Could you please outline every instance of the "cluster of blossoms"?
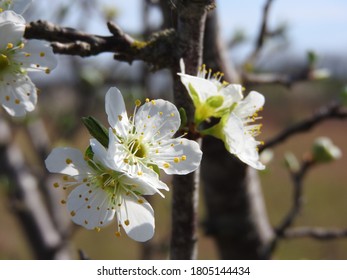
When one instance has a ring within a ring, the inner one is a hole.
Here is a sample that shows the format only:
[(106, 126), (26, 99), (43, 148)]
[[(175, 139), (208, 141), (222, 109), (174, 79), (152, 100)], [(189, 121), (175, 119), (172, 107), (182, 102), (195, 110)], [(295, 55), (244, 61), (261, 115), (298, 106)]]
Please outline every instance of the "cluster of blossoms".
[(37, 71), (42, 71), (48, 74), (56, 65), (56, 60), (53, 54), (51, 47), (37, 40), (24, 40), (25, 24), (25, 19), (19, 13), (23, 13), (29, 5), (31, 1), (27, 0), (0, 0), (0, 93), (0, 98), (3, 108), (12, 116), (20, 117), (25, 116), (27, 112), (33, 111), (37, 102), (37, 89), (27, 74), (28, 72)]
[(255, 140), (255, 136), (259, 135), (261, 126), (262, 125), (253, 123), (259, 119), (258, 112), (262, 109), (265, 102), (264, 96), (256, 91), (251, 91), (245, 98), (243, 94), (242, 86), (238, 84), (230, 84), (220, 81), (223, 75), (219, 73), (212, 75), (211, 70), (206, 70), (205, 65), (201, 67), (197, 76), (185, 74), (185, 69), (183, 61), (181, 59), (181, 73), (178, 74), (192, 99), (195, 107), (195, 122), (198, 127), (203, 122), (209, 122), (211, 118), (219, 118), (220, 120), (217, 124), (207, 129), (201, 131), (202, 134), (211, 135), (220, 139), (223, 141), (228, 151), (236, 156), (242, 161), (252, 167), (260, 170), (266, 168), (260, 161), (257, 146), (263, 142)]
[[(106, 112), (108, 116), (109, 126), (106, 142), (101, 139), (105, 136), (96, 129), (88, 128), (96, 139), (90, 139), (90, 146), (87, 150), (85, 156), (78, 150), (70, 148), (55, 148), (46, 160), (46, 167), (51, 172), (64, 174), (62, 183), (54, 183), (55, 187), (63, 186), (63, 188), (75, 187), (70, 193), (65, 202), (74, 222), (88, 229), (98, 230), (116, 218), (116, 236), (120, 236), (122, 228), (130, 238), (144, 243), (154, 235), (154, 214), (151, 205), (145, 200), (144, 195), (162, 194), (160, 190), (168, 190), (167, 185), (159, 179), (158, 170), (161, 169), (168, 174), (187, 174), (197, 169), (201, 161), (202, 153), (199, 146), (196, 142), (181, 137), (173, 138), (181, 123), (179, 112), (173, 104), (162, 99), (148, 100), (141, 107), (141, 102), (137, 99), (133, 117), (128, 117), (122, 95), (117, 88), (111, 88), (106, 95)], [(95, 126), (100, 127), (100, 123)]]

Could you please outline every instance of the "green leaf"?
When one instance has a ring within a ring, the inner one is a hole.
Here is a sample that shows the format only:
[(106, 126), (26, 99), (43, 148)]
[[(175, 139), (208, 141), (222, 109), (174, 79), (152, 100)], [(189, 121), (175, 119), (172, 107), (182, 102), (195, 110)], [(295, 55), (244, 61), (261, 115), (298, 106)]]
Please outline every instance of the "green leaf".
[(179, 110), (180, 118), (181, 120), (180, 129), (186, 126), (187, 124), (187, 115), (185, 109), (182, 107), (180, 107)]
[(94, 155), (94, 153), (90, 145), (89, 145), (85, 152), (85, 155), (86, 159), (93, 159)]
[(91, 135), (96, 139), (106, 148), (108, 148), (109, 139), (108, 135), (108, 131), (99, 121), (94, 118), (90, 116), (88, 117), (81, 118), (83, 123), (86, 127)]

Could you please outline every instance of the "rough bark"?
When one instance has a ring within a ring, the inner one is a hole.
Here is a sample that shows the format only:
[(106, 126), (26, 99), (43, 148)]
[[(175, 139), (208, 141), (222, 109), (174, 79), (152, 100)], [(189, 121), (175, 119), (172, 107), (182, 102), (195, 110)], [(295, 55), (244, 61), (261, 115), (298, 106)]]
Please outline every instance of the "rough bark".
[[(174, 98), (175, 104), (178, 108), (183, 107), (187, 114), (188, 120), (188, 124), (191, 124), (193, 120), (194, 110), (191, 99), (177, 76), (177, 72), (180, 72), (178, 61), (183, 58), (186, 68), (186, 73), (196, 75), (198, 68), (202, 61), (202, 55), (203, 39), (205, 20), (207, 11), (208, 1), (177, 1), (177, 35), (178, 39), (177, 44), (177, 52), (176, 65), (172, 68), (172, 72), (174, 83)], [(199, 171), (183, 176), (173, 176), (172, 226), (172, 232), (170, 248), (170, 259), (196, 259), (197, 255), (197, 225), (198, 223), (197, 216), (199, 184)], [(189, 134), (188, 138), (192, 139), (195, 137)]]
[[(206, 230), (215, 240), (222, 259), (259, 259), (268, 258), (265, 254), (267, 247), (273, 236), (273, 232), (268, 220), (258, 176), (257, 171), (248, 167), (236, 158), (228, 153), (220, 140), (210, 137), (204, 138), (202, 147), (204, 155), (201, 167), (201, 177), (203, 182), (207, 211)], [(209, 67), (215, 70), (221, 70), (225, 72), (225, 80), (229, 82), (238, 82), (238, 77), (236, 72), (230, 64), (218, 34), (218, 22), (216, 13), (209, 13), (206, 23), (206, 31), (204, 43), (204, 62)]]

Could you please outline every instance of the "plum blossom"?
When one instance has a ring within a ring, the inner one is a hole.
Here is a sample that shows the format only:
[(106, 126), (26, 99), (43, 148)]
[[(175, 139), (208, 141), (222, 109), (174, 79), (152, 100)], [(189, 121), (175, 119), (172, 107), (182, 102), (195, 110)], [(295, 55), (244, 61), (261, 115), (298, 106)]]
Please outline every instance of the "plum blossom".
[(103, 227), (109, 224), (115, 219), (117, 227), (115, 233), (116, 236), (120, 236), (122, 228), (129, 237), (137, 241), (142, 242), (149, 240), (153, 236), (155, 227), (154, 222), (154, 212), (151, 206), (142, 195), (152, 195), (156, 193), (163, 195), (159, 190), (168, 190), (168, 187), (155, 176), (144, 174), (140, 176), (128, 174), (121, 171), (114, 161), (108, 159), (107, 155), (107, 151), (97, 140), (91, 139), (90, 144), (93, 154), (92, 158), (84, 157), (79, 150), (71, 148), (55, 148), (50, 154), (45, 162), (47, 169), (51, 172), (64, 174), (62, 182), (55, 182), (53, 187), (73, 188), (66, 200), (62, 200), (62, 203), (67, 205), (67, 208), (70, 213), (72, 221), (82, 226), (87, 229), (94, 229), (98, 231)]
[(201, 161), (202, 153), (197, 142), (180, 137), (173, 138), (180, 126), (181, 121), (179, 113), (176, 107), (171, 103), (161, 99), (151, 100), (147, 99), (145, 104), (141, 105), (139, 100), (136, 101), (136, 106), (133, 117), (128, 118), (123, 98), (120, 92), (117, 88), (113, 87), (106, 93), (106, 111), (111, 128), (109, 131), (109, 147), (108, 156), (112, 158), (124, 170), (133, 174), (154, 173), (153, 169), (158, 167), (168, 174), (186, 174), (192, 172), (197, 169)]
[(25, 29), (25, 21), (23, 17), (12, 11), (5, 11), (0, 14), (0, 101), (4, 109), (12, 116), (20, 117), (25, 116), (27, 112), (33, 111), (37, 102), (37, 89), (27, 74), (29, 72), (38, 71), (42, 71), (48, 74), (56, 65), (56, 60), (52, 51), (51, 47), (37, 40), (24, 40), (23, 37)]

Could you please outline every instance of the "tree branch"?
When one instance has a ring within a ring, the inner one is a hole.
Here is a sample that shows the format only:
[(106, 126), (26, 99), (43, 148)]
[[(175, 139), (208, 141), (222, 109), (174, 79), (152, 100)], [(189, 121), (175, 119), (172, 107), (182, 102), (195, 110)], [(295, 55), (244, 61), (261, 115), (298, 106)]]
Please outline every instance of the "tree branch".
[(21, 151), (18, 146), (12, 143), (11, 132), (6, 123), (0, 118), (0, 129), (1, 133), (0, 140), (0, 174), (4, 174), (8, 177), (11, 184), (11, 199), (14, 212), (19, 220), (21, 221), (21, 225), (37, 259), (66, 259), (70, 258), (67, 242), (63, 236), (57, 231), (47, 210), (42, 200), (37, 179), (31, 173), (25, 164)]
[(331, 105), (321, 108), (312, 116), (299, 122), (284, 130), (277, 135), (270, 139), (266, 141), (264, 145), (259, 148), (260, 153), (265, 149), (273, 147), (285, 141), (294, 135), (308, 131), (320, 123), (326, 120), (331, 119), (338, 119), (342, 120), (347, 118), (347, 109), (336, 103), (332, 103)]
[(107, 24), (109, 30), (113, 36), (103, 36), (90, 34), (71, 28), (57, 26), (49, 22), (40, 20), (35, 22), (31, 22), (26, 25), (25, 38), (30, 39), (38, 39), (50, 41), (54, 52), (59, 54), (76, 55), (83, 57), (97, 55), (101, 53), (108, 52), (114, 53), (114, 59), (131, 63), (135, 60), (141, 60), (146, 62), (151, 65), (154, 69), (159, 69), (167, 67), (173, 64), (174, 43), (176, 38), (175, 32), (171, 29), (164, 30), (158, 33), (153, 34), (151, 38), (147, 41), (138, 41), (122, 31), (116, 24), (109, 22)]
[[(202, 63), (202, 54), (203, 38), (206, 15), (209, 4), (214, 1), (204, 0), (189, 1), (187, 0), (176, 1), (178, 18), (177, 19), (177, 30), (178, 40), (175, 45), (177, 49), (175, 60), (175, 64), (171, 69), (174, 82), (174, 90), (175, 94), (174, 98), (175, 104), (178, 108), (183, 107), (187, 114), (189, 126), (193, 123), (194, 117), (194, 108), (191, 99), (182, 84), (177, 74), (180, 70), (179, 65), (179, 59), (183, 58), (187, 74), (196, 75), (198, 68)], [(199, 171), (183, 176), (177, 175), (173, 177), (172, 225), (171, 241), (170, 248), (170, 259), (197, 259), (197, 232), (198, 218), (197, 214), (198, 208), (199, 180)], [(188, 138), (196, 140), (193, 135), (188, 135)]]
[(332, 228), (310, 227), (296, 227), (298, 228), (287, 229), (284, 233), (283, 237), (286, 238), (311, 238), (319, 240), (330, 240), (339, 238), (343, 238), (347, 237), (347, 229)]
[(266, 4), (264, 6), (263, 10), (262, 21), (258, 35), (255, 46), (255, 49), (247, 60), (247, 63), (249, 63), (253, 64), (255, 60), (259, 54), (264, 45), (265, 40), (268, 35), (268, 20), (269, 12), (271, 5), (273, 2), (273, 0), (267, 0)]

